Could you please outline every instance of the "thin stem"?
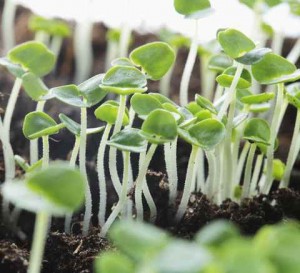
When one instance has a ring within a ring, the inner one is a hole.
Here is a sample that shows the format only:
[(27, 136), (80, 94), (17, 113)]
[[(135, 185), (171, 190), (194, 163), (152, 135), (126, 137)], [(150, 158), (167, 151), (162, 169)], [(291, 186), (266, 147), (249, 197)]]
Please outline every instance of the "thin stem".
[(41, 268), (42, 260), (43, 255), (46, 241), (47, 233), (48, 228), (49, 216), (47, 213), (43, 212), (39, 212), (36, 217), (35, 227), (34, 232), (33, 241), (30, 254), (30, 258), (28, 270), (28, 273), (39, 273)]
[(245, 162), (251, 144), (247, 141), (244, 145), (242, 151), (238, 160), (238, 164), (237, 167), (235, 181), (237, 182), (234, 184), (239, 185), (241, 178)]
[(157, 144), (151, 144), (151, 145), (146, 155), (142, 165), (139, 170), (139, 173), (135, 183), (135, 195), (136, 213), (137, 211), (136, 219), (140, 221), (143, 220), (143, 213), (142, 192), (144, 188), (145, 178), (148, 168), (149, 165), (152, 158), (157, 147)]
[(13, 0), (5, 0), (4, 3), (2, 17), (2, 34), (3, 42), (4, 54), (5, 54), (11, 49), (15, 46), (15, 25), (14, 23), (17, 6)]
[(270, 144), (268, 147), (267, 151), (266, 170), (266, 178), (263, 186), (261, 190), (262, 194), (263, 193), (267, 195), (272, 185), (273, 177), (272, 178), (273, 170), (274, 148), (276, 136), (276, 132), (277, 130), (279, 117), (284, 95), (284, 85), (285, 84), (282, 83), (278, 84), (278, 86), (277, 97), (272, 119), (271, 126)]
[(216, 89), (214, 98), (213, 100), (214, 104), (222, 97), (224, 89), (224, 87), (218, 84)]
[[(113, 147), (110, 147), (109, 154), (109, 169), (113, 185), (118, 195), (119, 197), (121, 193), (121, 183), (118, 175), (117, 168), (117, 149)], [(122, 126), (123, 118), (125, 113), (126, 103), (126, 95), (121, 95), (120, 98), (120, 102), (116, 123), (114, 127), (112, 135), (114, 135), (120, 131)]]
[(119, 49), (119, 57), (127, 57), (128, 53), (128, 49), (130, 41), (131, 36), (131, 32), (132, 28), (130, 26), (129, 22), (128, 22), (131, 16), (132, 6), (132, 1), (130, 0), (126, 0), (128, 1), (124, 1), (124, 21), (122, 25), (120, 40)]
[(253, 173), (251, 182), (250, 195), (252, 196), (256, 195), (256, 190), (258, 183), (259, 176), (261, 169), (263, 161), (263, 154), (259, 154), (256, 159), (256, 161)]
[(210, 100), (213, 99), (213, 94), (215, 82), (216, 73), (208, 69), (208, 64), (211, 56), (206, 54), (203, 54), (201, 57), (201, 61), (200, 63), (201, 67), (200, 71), (201, 81), (201, 91), (202, 95)]
[(256, 144), (254, 143), (252, 144), (251, 144), (247, 160), (246, 165), (245, 173), (244, 178), (243, 188), (242, 193), (242, 199), (250, 196), (251, 183), (251, 177), (253, 161), (255, 153), (256, 148)]
[(87, 109), (83, 107), (82, 109), (81, 107), (81, 135), (80, 139), (79, 156), (79, 165), (80, 171), (85, 178), (86, 179), (85, 200), (85, 209), (83, 227), (83, 235), (86, 236), (89, 230), (90, 221), (92, 214), (92, 203), (91, 194), (86, 168), (86, 142), (87, 134), (86, 136), (87, 122)]
[(202, 191), (201, 192), (205, 194), (206, 193), (205, 184), (205, 177), (204, 158), (204, 154), (202, 149), (199, 149), (197, 157), (197, 163), (198, 161), (197, 168), (197, 174), (196, 172), (197, 178), (197, 184), (196, 191), (198, 192)]
[(197, 55), (198, 43), (198, 20), (195, 20), (194, 33), (194, 34), (187, 59), (183, 73), (182, 79), (180, 85), (180, 105), (184, 106), (188, 104), (188, 89), (191, 76), (192, 72), (196, 59)]
[(126, 203), (128, 188), (129, 169), (130, 153), (128, 152), (123, 152), (123, 159), (124, 163), (123, 174), (122, 189), (120, 198), (116, 206), (113, 211), (108, 218), (104, 225), (101, 229), (100, 237), (105, 237), (106, 234), (110, 227), (117, 217), (124, 207)]
[(105, 71), (107, 71), (111, 66), (111, 62), (118, 57), (118, 51), (119, 47), (117, 42), (113, 40), (108, 40), (107, 42), (107, 46), (105, 62)]
[(16, 78), (11, 94), (8, 101), (6, 110), (3, 121), (4, 131), (6, 135), (6, 137), (10, 142), (10, 130), (12, 117), (15, 107), (16, 103), (21, 87), (22, 83), (22, 79), (20, 78)]
[(107, 124), (103, 133), (100, 143), (98, 151), (97, 160), (97, 168), (99, 187), (99, 197), (100, 195), (99, 210), (98, 215), (99, 225), (102, 226), (104, 225), (105, 221), (106, 210), (107, 196), (106, 182), (105, 171), (104, 160), (105, 150), (107, 143), (107, 142), (112, 125), (111, 124)]
[(215, 156), (213, 151), (208, 151), (207, 150), (206, 155), (208, 162), (208, 177), (206, 182), (207, 190), (207, 195), (209, 199), (213, 199), (216, 193), (214, 191), (214, 186), (216, 169), (215, 168), (216, 163)]
[(55, 36), (51, 38), (53, 39), (52, 40), (50, 46), (51, 51), (53, 52), (56, 57), (58, 57), (60, 53), (61, 47), (62, 47), (63, 37), (61, 36)]
[(299, 152), (299, 150), (297, 150), (297, 140), (299, 135), (300, 127), (300, 111), (298, 108), (297, 112), (296, 121), (295, 123), (293, 135), (290, 147), (286, 165), (284, 174), (279, 186), (280, 188), (284, 188), (288, 187), (291, 173), (293, 166), (295, 162), (296, 156)]
[(193, 145), (189, 160), (187, 170), (186, 176), (183, 193), (181, 201), (179, 205), (178, 210), (176, 214), (176, 222), (179, 222), (182, 218), (186, 210), (190, 196), (190, 189), (192, 185), (193, 178), (194, 172), (195, 163), (199, 147)]
[(296, 63), (299, 58), (300, 54), (300, 37), (296, 42), (292, 49), (289, 53), (287, 57), (287, 61), (288, 60), (293, 63)]
[(48, 167), (49, 165), (49, 136), (47, 135), (48, 136), (44, 136), (42, 137), (43, 147), (43, 155), (42, 168), (44, 169)]
[(35, 34), (34, 40), (45, 44), (47, 46), (49, 45), (50, 35), (44, 31), (37, 31)]

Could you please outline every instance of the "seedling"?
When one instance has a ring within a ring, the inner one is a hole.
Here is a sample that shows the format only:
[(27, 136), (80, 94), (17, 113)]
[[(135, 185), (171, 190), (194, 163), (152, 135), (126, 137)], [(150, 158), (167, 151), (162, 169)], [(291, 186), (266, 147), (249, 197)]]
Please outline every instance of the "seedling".
[(2, 189), (2, 192), (6, 199), (8, 200), (18, 207), (36, 213), (37, 215), (30, 256), (28, 272), (31, 273), (39, 273), (41, 268), (42, 259), (46, 240), (49, 220), (51, 216), (63, 216), (72, 212), (80, 208), (84, 199), (84, 186), (85, 188), (84, 178), (80, 172), (69, 167), (68, 165), (59, 163), (52, 165), (42, 170), (27, 176), (24, 181), (13, 181), (4, 185)]

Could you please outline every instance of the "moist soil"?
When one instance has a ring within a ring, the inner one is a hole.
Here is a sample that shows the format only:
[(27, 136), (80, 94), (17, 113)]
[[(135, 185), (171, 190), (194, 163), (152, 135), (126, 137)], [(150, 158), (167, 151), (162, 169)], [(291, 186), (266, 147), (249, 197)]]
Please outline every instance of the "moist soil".
[[(156, 225), (167, 230), (176, 236), (189, 239), (206, 224), (216, 219), (227, 219), (237, 224), (243, 234), (252, 235), (263, 225), (276, 223), (283, 220), (294, 219), (300, 220), (300, 191), (299, 180), (300, 160), (296, 162), (295, 169), (292, 175), (291, 188), (287, 189), (276, 190), (276, 185), (269, 195), (263, 195), (250, 199), (246, 199), (240, 204), (227, 199), (219, 206), (211, 202), (202, 193), (195, 193), (191, 195), (187, 211), (182, 221), (175, 226), (174, 221), (175, 208), (168, 205), (168, 179), (165, 173), (165, 166), (162, 147), (159, 147), (148, 172), (147, 179), (158, 210)], [(88, 273), (93, 272), (93, 261), (99, 252), (115, 248), (108, 240), (98, 238), (97, 218), (98, 188), (95, 169), (95, 151), (99, 144), (99, 136), (94, 136), (89, 138), (87, 150), (87, 162), (91, 187), (93, 196), (93, 214), (91, 231), (89, 236), (85, 237), (81, 236), (81, 226), (82, 214), (76, 215), (73, 220), (72, 234), (68, 235), (63, 232), (63, 219), (53, 219), (51, 230), (48, 237), (43, 262), (42, 273)], [(34, 222), (34, 215), (26, 212), (22, 212), (16, 225), (5, 226), (3, 220), (0, 215), (0, 272), (7, 273), (19, 273), (26, 272), (29, 258), (29, 252)], [(25, 157), (28, 155), (28, 142), (22, 134), (22, 120), (26, 114), (34, 109), (34, 104), (25, 94), (21, 92), (12, 122), (13, 126), (11, 136), (14, 152)], [(56, 71), (44, 79), (49, 87), (71, 83), (74, 72), (74, 59), (72, 39), (65, 39)], [(105, 35), (107, 28), (101, 24), (95, 24), (93, 38), (94, 61), (92, 75), (103, 72), (105, 51), (106, 50)], [(67, 159), (67, 155), (72, 148), (74, 140), (69, 133), (64, 130), (50, 140), (51, 159)], [(280, 147), (276, 155), (285, 161), (289, 147), (295, 115), (295, 110), (289, 107), (280, 132)], [(190, 149), (188, 145), (183, 142), (178, 143), (178, 162), (179, 192), (177, 200), (177, 206), (180, 200)], [(178, 101), (178, 93), (180, 81), (188, 51), (183, 49), (179, 51), (171, 84), (171, 96), (174, 101)], [(16, 22), (16, 37), (18, 43), (32, 39), (33, 35), (26, 27), (30, 11), (19, 7)], [(11, 89), (13, 82), (11, 77), (1, 71), (0, 76), (0, 114), (4, 111), (8, 96), (7, 90)], [(76, 120), (80, 118), (77, 110), (57, 102), (51, 102), (46, 104), (46, 112), (54, 116), (62, 111)], [(190, 96), (192, 100), (196, 91), (200, 90), (199, 79), (199, 61), (196, 62), (190, 84)], [(155, 35), (134, 33), (132, 48), (158, 39)], [(107, 212), (117, 200), (112, 186), (108, 185), (109, 198)], [(99, 126), (99, 122), (94, 119), (93, 114), (94, 109), (89, 109), (89, 126)], [(0, 181), (4, 181), (4, 167), (2, 153), (0, 145)], [(149, 90), (158, 90), (158, 84), (150, 81)], [(285, 47), (286, 51), (291, 47), (290, 41), (286, 41)], [(149, 217), (146, 204), (145, 219)], [(18, 170), (18, 175), (22, 175), (22, 171)], [(135, 193), (133, 188), (129, 195)]]

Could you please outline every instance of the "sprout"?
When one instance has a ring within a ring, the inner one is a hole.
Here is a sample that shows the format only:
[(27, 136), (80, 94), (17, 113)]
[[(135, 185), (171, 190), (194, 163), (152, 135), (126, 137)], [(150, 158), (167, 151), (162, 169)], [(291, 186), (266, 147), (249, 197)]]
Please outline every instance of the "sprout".
[(31, 250), (28, 272), (31, 273), (36, 273), (40, 272), (41, 265), (47, 233), (50, 216), (62, 216), (80, 208), (84, 199), (84, 178), (80, 172), (71, 168), (65, 164), (53, 164), (41, 171), (37, 171), (30, 175), (26, 176), (25, 181), (13, 181), (4, 185), (2, 192), (5, 198), (20, 208), (28, 210), (37, 214), (37, 216), (33, 238), (33, 242)]

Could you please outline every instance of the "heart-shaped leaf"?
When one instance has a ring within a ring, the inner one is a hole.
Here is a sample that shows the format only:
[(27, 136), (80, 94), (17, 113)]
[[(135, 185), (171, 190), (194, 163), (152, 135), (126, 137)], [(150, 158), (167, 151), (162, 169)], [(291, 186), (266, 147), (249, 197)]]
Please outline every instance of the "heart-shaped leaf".
[(150, 93), (152, 92), (149, 93), (147, 94), (155, 98), (162, 104), (166, 103), (170, 103), (176, 105), (174, 102), (165, 96), (159, 93)]
[(55, 55), (42, 43), (34, 41), (30, 41), (19, 45), (9, 51), (7, 55), (9, 60), (17, 64), (22, 65), (23, 69), (28, 70), (36, 75), (40, 77), (44, 76), (50, 72), (54, 67), (56, 59)]
[(236, 61), (245, 65), (252, 65), (261, 61), (264, 56), (272, 51), (271, 49), (267, 48), (261, 48), (257, 49), (254, 49), (246, 53), (246, 54), (241, 57), (235, 59)]
[(46, 95), (49, 91), (49, 90), (42, 80), (34, 74), (30, 72), (26, 72), (22, 77), (22, 83), (25, 91), (29, 97), (36, 101), (39, 101), (43, 99), (42, 97)]
[(108, 141), (108, 145), (110, 145), (120, 150), (128, 152), (140, 153), (146, 151), (147, 147), (147, 141), (141, 136), (140, 131), (139, 129), (131, 128), (126, 128), (112, 136), (110, 140)]
[[(231, 67), (229, 68), (228, 68), (220, 75), (216, 78), (216, 80), (221, 86), (226, 87), (230, 87), (234, 78), (237, 68), (235, 67)], [(246, 69), (243, 69), (241, 76), (238, 81), (237, 86), (237, 88), (242, 89), (249, 88), (251, 85), (252, 80), (250, 72)]]
[(173, 64), (175, 60), (175, 55), (174, 51), (167, 43), (161, 42), (153, 42), (139, 47), (132, 51), (130, 55), (131, 61), (138, 66), (141, 66), (143, 71), (145, 72), (150, 79), (154, 80), (158, 80), (162, 78), (168, 71)]
[(225, 53), (234, 59), (244, 56), (246, 53), (254, 49), (256, 47), (255, 46), (254, 42), (241, 32), (235, 29), (233, 29), (229, 28), (229, 29), (222, 30), (218, 32), (217, 38), (223, 49)]
[(268, 122), (262, 119), (258, 118), (251, 118), (246, 124), (244, 131), (244, 139), (246, 139), (251, 142), (257, 143), (261, 143), (267, 145), (269, 145), (271, 132), (270, 129)]
[(224, 54), (220, 53), (221, 54), (213, 55), (210, 59), (208, 65), (208, 67), (209, 69), (217, 72), (221, 72), (221, 74), (224, 70), (233, 65), (233, 60), (228, 56)]
[(134, 65), (129, 58), (122, 57), (120, 58), (114, 59), (111, 63), (112, 66), (117, 66), (115, 65), (123, 66), (127, 66), (134, 67)]
[(2, 66), (6, 68), (9, 72), (17, 78), (21, 78), (26, 72), (20, 65), (12, 63), (9, 59), (5, 58), (0, 58), (0, 66)]
[(213, 104), (206, 98), (197, 94), (195, 96), (195, 100), (197, 103), (201, 108), (209, 110), (211, 113), (216, 114), (217, 114), (217, 111)]
[(155, 97), (148, 94), (134, 94), (131, 99), (130, 102), (133, 109), (139, 116), (146, 116), (156, 109), (161, 109), (163, 108), (162, 105)]
[(64, 114), (59, 114), (59, 118), (60, 120), (70, 132), (76, 136), (80, 136), (81, 128), (80, 124), (76, 122)]
[(211, 5), (209, 0), (174, 0), (174, 6), (177, 12), (180, 14), (187, 16), (192, 16), (207, 10), (211, 8)]
[(83, 101), (83, 97), (80, 91), (76, 85), (72, 84), (70, 85), (66, 85), (54, 88), (53, 88), (49, 91), (59, 100), (69, 105), (75, 106), (78, 107), (85, 107), (87, 106), (85, 102)]

